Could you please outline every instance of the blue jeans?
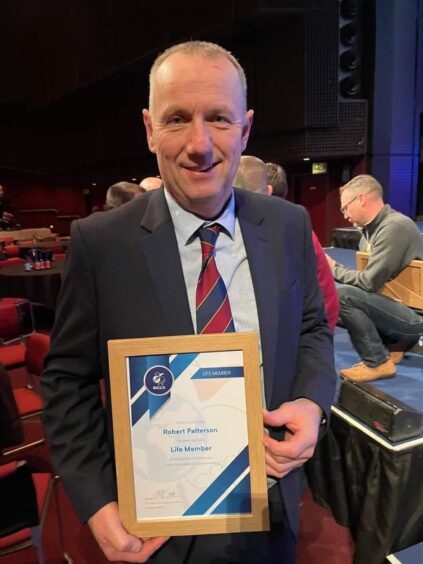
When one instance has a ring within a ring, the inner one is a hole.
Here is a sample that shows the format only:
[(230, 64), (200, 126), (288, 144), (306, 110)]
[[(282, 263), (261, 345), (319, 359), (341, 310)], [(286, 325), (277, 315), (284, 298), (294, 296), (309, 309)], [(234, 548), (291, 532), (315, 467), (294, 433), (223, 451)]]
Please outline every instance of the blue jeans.
[(368, 366), (374, 368), (385, 362), (389, 356), (385, 344), (401, 341), (405, 348), (410, 348), (418, 341), (423, 332), (423, 316), (418, 314), (414, 310), (378, 293), (371, 293), (350, 285), (339, 285), (338, 290), (340, 305), (340, 315), (342, 322), (347, 329), (353, 345), (364, 363)]

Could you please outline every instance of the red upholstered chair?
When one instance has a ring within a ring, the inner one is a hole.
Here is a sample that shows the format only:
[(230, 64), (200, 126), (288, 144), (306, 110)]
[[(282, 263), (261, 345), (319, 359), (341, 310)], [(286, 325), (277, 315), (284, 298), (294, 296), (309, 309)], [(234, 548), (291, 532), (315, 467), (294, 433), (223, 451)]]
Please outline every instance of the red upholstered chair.
[(43, 370), (45, 358), (50, 348), (50, 336), (40, 333), (34, 332), (28, 338), (25, 351), (25, 365), (30, 378), (28, 387), (14, 388), (13, 392), (20, 418), (24, 418), (40, 414), (43, 408), (43, 403), (39, 394), (33, 389), (32, 380), (34, 376), (39, 378)]
[(31, 303), (27, 300), (19, 298), (2, 298), (0, 301), (0, 340), (4, 343), (14, 340), (20, 340), (20, 343), (0, 347), (0, 363), (8, 369), (19, 367), (25, 365), (25, 352), (26, 348), (21, 339), (33, 332), (33, 316)]
[(63, 543), (59, 510), (56, 497), (52, 495), (56, 479), (49, 473), (32, 473), (25, 461), (14, 461), (0, 467), (0, 562), (2, 556), (32, 547), (36, 549), (38, 563), (44, 564), (45, 560), (43, 553), (41, 540), (48, 508), (51, 500), (55, 502), (56, 518), (58, 524), (60, 548), (65, 560), (71, 561), (63, 552)]
[(14, 240), (13, 236), (6, 236), (1, 239), (1, 243), (2, 242), (6, 245), (11, 244), (15, 241)]
[(3, 343), (21, 338), (28, 335), (33, 332), (34, 328), (32, 305), (30, 301), (24, 298), (8, 297), (0, 298), (0, 339)]
[(26, 348), (24, 343), (21, 343), (0, 347), (0, 363), (8, 369), (19, 367), (23, 366), (25, 362), (25, 352)]
[(0, 261), (0, 268), (4, 268), (17, 264), (24, 264), (24, 260), (18, 257), (13, 257)]
[(20, 253), (20, 249), (17, 245), (13, 244), (9, 244), (4, 246), (4, 252), (7, 258), (18, 257)]
[(61, 261), (65, 260), (66, 255), (67, 254), (63, 252), (59, 252), (54, 254), (54, 259), (58, 261)]

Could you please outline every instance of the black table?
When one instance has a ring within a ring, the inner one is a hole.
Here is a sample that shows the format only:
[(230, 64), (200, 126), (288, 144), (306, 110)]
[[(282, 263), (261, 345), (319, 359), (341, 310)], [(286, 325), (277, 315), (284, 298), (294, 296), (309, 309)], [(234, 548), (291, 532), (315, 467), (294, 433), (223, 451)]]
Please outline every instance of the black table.
[(47, 308), (54, 309), (61, 284), (61, 274), (63, 270), (63, 260), (56, 260), (52, 265), (52, 269), (42, 270), (37, 270), (25, 271), (23, 263), (1, 268), (1, 261), (0, 264), (0, 297), (18, 297), (25, 298), (35, 303), (43, 303)]
[(355, 564), (383, 564), (387, 555), (423, 541), (423, 436), (396, 445), (392, 444), (340, 408), (332, 407), (332, 416), (328, 433), (318, 444), (314, 457), (306, 466), (307, 475), (315, 500), (330, 510), (339, 524), (349, 527), (356, 544), (354, 559)]
[(354, 227), (349, 228), (336, 228), (332, 230), (331, 235), (331, 241), (330, 245), (335, 247), (353, 249), (358, 250), (359, 246), (359, 242), (361, 238), (361, 231)]

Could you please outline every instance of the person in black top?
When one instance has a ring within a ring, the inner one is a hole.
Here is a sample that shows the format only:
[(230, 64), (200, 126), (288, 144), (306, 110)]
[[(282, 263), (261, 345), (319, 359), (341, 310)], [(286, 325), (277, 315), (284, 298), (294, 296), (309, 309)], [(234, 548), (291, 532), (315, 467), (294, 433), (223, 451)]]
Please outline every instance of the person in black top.
[(4, 187), (0, 184), (0, 230), (8, 230), (16, 228), (16, 221), (15, 217), (13, 213), (13, 208), (9, 199), (5, 195), (5, 191)]

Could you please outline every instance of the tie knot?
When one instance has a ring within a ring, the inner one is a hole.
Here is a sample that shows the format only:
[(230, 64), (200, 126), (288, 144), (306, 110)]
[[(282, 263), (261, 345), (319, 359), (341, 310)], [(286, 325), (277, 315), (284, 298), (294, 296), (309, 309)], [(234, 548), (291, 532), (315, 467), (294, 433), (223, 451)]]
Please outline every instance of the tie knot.
[(202, 245), (205, 244), (209, 246), (214, 248), (216, 244), (216, 241), (221, 229), (220, 225), (216, 224), (213, 224), (208, 226), (202, 227), (198, 230), (200, 240)]

